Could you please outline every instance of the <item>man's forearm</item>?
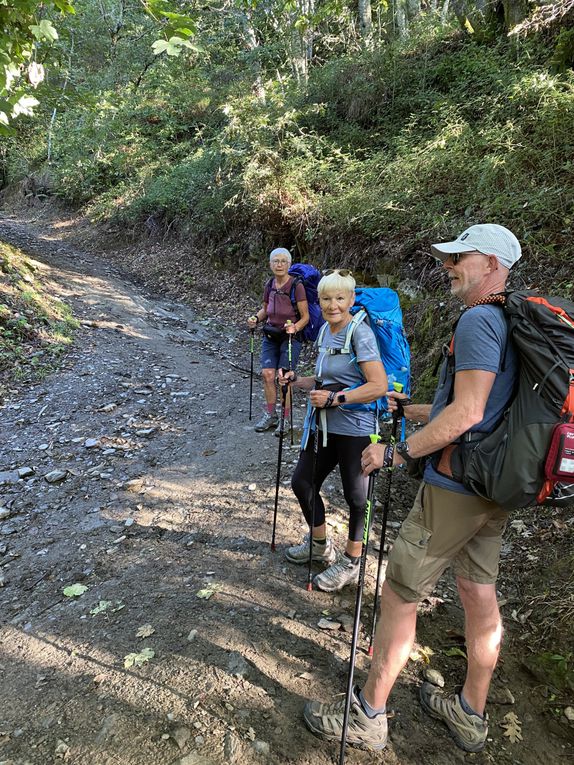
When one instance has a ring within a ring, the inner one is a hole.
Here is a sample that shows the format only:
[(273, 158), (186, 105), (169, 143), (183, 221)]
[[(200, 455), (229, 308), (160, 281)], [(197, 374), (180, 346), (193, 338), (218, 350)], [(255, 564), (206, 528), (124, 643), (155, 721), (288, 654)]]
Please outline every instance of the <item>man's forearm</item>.
[(404, 408), (405, 417), (410, 421), (428, 423), (431, 410), (431, 404), (411, 404)]
[(423, 428), (408, 437), (409, 452), (413, 458), (425, 456), (433, 453), (452, 443), (468, 430), (472, 428), (476, 421), (470, 414), (453, 403), (448, 406), (434, 419)]

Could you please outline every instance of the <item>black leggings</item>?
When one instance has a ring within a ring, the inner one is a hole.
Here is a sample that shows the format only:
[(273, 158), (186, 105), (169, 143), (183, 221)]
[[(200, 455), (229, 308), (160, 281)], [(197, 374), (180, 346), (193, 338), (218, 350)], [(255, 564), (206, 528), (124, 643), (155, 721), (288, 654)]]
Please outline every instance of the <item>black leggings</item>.
[[(329, 433), (326, 447), (322, 443), (323, 434), (319, 430), (319, 442), (315, 478), (315, 512), (313, 523), (314, 527), (321, 526), (325, 521), (325, 507), (319, 492), (324, 480), (338, 464), (345, 498), (350, 509), (349, 530), (349, 541), (359, 541), (363, 538), (364, 516), (367, 497), (368, 478), (363, 476), (361, 470), (361, 453), (370, 443), (370, 436), (348, 436)], [(299, 502), (307, 523), (311, 526), (313, 493), (312, 479), (313, 467), (313, 445), (314, 433), (310, 432), (306, 449), (301, 453), (292, 478), (292, 488)]]

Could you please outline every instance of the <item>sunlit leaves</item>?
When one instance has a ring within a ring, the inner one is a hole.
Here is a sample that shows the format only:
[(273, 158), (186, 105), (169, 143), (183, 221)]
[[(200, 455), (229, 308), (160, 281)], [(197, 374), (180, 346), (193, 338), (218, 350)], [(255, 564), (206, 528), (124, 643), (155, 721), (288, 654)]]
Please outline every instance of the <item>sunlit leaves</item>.
[(37, 87), (45, 78), (45, 71), (43, 65), (34, 61), (29, 64), (27, 70), (27, 74), (29, 82), (31, 83), (33, 87)]
[(127, 669), (133, 666), (141, 666), (146, 663), (155, 656), (154, 650), (150, 648), (143, 648), (141, 652), (138, 653), (134, 652), (130, 653), (124, 657), (124, 667)]
[(185, 48), (197, 51), (198, 47), (194, 45), (189, 41), (177, 36), (173, 36), (166, 40), (158, 40), (153, 43), (152, 48), (155, 54), (158, 55), (164, 52), (170, 56), (176, 57), (180, 55), (183, 48)]
[(168, 56), (175, 57), (180, 56), (184, 49), (200, 50), (187, 39), (195, 35), (196, 31), (196, 21), (192, 17), (175, 12), (169, 0), (145, 0), (144, 5), (146, 12), (163, 26), (164, 39), (158, 39), (151, 45), (155, 56), (165, 52)]
[(58, 33), (50, 21), (46, 19), (42, 19), (37, 25), (35, 24), (30, 25), (30, 29), (34, 37), (38, 40), (46, 40), (50, 42), (53, 42), (58, 39)]
[(55, 12), (62, 14), (74, 13), (74, 6), (67, 0), (47, 0), (43, 3), (36, 0), (20, 0), (14, 4), (0, 1), (0, 95), (10, 104), (0, 107), (0, 134), (6, 135), (14, 133), (10, 127), (11, 120), (21, 115), (31, 116), (35, 107), (39, 102), (24, 91), (27, 86), (24, 77), (34, 89), (44, 78), (44, 66), (36, 61), (36, 53), (40, 47), (52, 44), (59, 39), (59, 34), (50, 17)]
[(63, 594), (67, 597), (79, 597), (88, 590), (87, 586), (80, 583), (76, 583), (63, 588)]
[(34, 107), (38, 105), (39, 101), (35, 98), (31, 96), (24, 95), (13, 105), (12, 114), (13, 118), (22, 115), (31, 116), (33, 113)]

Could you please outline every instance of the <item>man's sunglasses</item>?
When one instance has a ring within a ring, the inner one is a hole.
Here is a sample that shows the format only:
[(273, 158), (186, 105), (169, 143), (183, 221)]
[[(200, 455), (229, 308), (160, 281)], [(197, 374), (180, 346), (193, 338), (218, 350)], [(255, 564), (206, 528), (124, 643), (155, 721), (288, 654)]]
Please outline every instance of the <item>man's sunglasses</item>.
[(322, 276), (328, 276), (333, 274), (337, 274), (343, 277), (347, 277), (352, 276), (352, 271), (347, 269), (328, 269), (322, 271)]
[(448, 257), (444, 261), (439, 258), (436, 258), (437, 262), (441, 264), (441, 265), (445, 262), (450, 258), (451, 262), (455, 266), (459, 264), (462, 258), (468, 255), (484, 254), (477, 251), (471, 251), (469, 252), (462, 252), (450, 253)]

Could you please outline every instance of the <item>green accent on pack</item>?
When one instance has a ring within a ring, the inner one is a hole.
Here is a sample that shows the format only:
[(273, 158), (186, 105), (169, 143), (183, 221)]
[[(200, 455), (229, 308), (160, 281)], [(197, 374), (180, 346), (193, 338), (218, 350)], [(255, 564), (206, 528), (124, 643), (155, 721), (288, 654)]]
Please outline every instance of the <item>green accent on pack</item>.
[(403, 391), (404, 387), (405, 386), (401, 383), (396, 381), (392, 383), (393, 387), (393, 391), (401, 393)]
[(370, 525), (371, 511), (371, 503), (368, 499), (367, 502), (365, 516), (365, 521), (363, 537), (362, 544), (367, 547), (368, 542), (368, 538)]
[(369, 437), (371, 441), (372, 444), (376, 444), (380, 442), (382, 440), (380, 435), (378, 434), (370, 434)]

